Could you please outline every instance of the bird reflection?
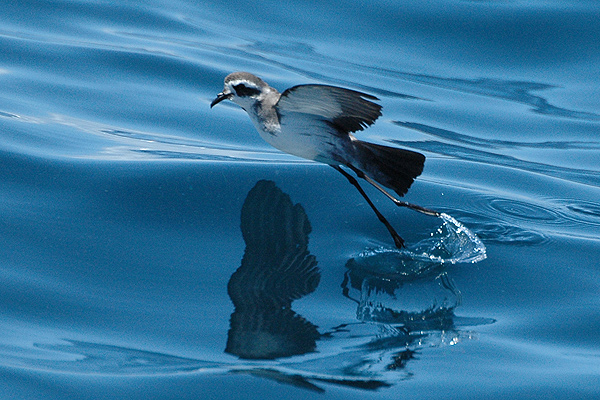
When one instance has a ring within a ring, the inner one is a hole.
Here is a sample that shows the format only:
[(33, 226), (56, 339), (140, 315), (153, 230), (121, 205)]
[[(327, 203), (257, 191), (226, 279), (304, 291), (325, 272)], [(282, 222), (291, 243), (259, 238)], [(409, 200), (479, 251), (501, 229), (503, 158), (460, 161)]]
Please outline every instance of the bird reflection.
[(245, 359), (272, 359), (314, 352), (319, 334), (316, 326), (291, 309), (292, 302), (313, 292), (319, 284), (320, 274), (315, 256), (311, 255), (308, 249), (308, 236), (312, 228), (301, 204), (293, 204), (289, 196), (285, 194), (271, 181), (261, 180), (249, 191), (242, 208), (241, 228), (246, 247), (241, 265), (232, 276), (228, 284), (228, 293), (235, 307), (231, 317), (227, 343), (225, 351)]

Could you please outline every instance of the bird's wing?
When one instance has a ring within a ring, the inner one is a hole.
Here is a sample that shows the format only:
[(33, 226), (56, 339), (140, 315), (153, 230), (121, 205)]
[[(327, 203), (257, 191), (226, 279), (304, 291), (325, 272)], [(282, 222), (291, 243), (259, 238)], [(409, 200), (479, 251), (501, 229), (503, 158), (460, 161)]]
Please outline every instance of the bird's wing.
[(381, 106), (371, 101), (380, 99), (373, 96), (356, 91), (327, 85), (300, 85), (288, 89), (283, 92), (276, 106), (281, 120), (285, 122), (286, 115), (292, 115), (296, 113), (304, 114), (324, 121), (335, 128), (339, 133), (349, 133), (362, 130), (374, 123), (381, 114)]

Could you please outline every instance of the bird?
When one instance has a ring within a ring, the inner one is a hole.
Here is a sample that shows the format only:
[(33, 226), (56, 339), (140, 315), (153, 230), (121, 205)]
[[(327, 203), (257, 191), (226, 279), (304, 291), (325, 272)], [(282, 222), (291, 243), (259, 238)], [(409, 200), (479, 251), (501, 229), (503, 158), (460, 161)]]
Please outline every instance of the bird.
[(225, 77), (223, 89), (210, 104), (211, 108), (225, 100), (229, 100), (241, 107), (249, 116), (260, 136), (273, 147), (290, 154), (329, 165), (344, 175), (358, 190), (391, 234), (397, 248), (404, 247), (404, 241), (375, 206), (354, 177), (343, 168), (348, 169), (372, 185), (399, 206), (406, 207), (428, 215), (439, 216), (437, 212), (420, 206), (399, 200), (384, 188), (392, 189), (399, 197), (404, 196), (414, 181), (423, 171), (425, 158), (423, 154), (414, 151), (367, 142), (358, 139), (352, 134), (371, 126), (382, 114), (378, 97), (351, 89), (321, 84), (305, 84), (291, 87), (281, 93), (260, 78), (248, 72), (233, 72)]

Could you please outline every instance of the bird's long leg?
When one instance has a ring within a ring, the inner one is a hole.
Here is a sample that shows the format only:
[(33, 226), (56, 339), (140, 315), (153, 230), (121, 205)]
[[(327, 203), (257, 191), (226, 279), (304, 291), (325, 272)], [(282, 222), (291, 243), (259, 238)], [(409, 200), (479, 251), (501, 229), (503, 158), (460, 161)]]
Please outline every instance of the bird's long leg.
[(392, 195), (387, 191), (380, 185), (372, 179), (366, 175), (360, 170), (350, 164), (346, 164), (346, 166), (356, 173), (357, 176), (365, 180), (373, 186), (380, 191), (387, 197), (393, 201), (396, 205), (402, 207), (406, 207), (415, 211), (431, 216), (439, 217), (440, 213), (436, 211), (419, 206), (414, 204), (399, 200)]
[(388, 230), (392, 237), (397, 248), (401, 248), (404, 247), (404, 241), (398, 234), (395, 230), (383, 215), (379, 211), (372, 202), (354, 177), (345, 171), (339, 166), (333, 164), (332, 167), (344, 175), (351, 184), (356, 187), (359, 192), (364, 198), (373, 210), (377, 216), (379, 220), (383, 223)]

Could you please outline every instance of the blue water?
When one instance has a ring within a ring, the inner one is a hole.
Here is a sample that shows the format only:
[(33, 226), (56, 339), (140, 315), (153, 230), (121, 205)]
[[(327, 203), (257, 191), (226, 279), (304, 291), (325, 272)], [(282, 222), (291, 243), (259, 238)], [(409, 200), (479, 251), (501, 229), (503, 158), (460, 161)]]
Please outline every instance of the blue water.
[[(0, 8), (0, 399), (300, 399), (313, 398), (600, 399), (600, 7), (596, 1), (440, 1), (304, 2), (66, 1), (9, 1)], [(371, 189), (367, 192), (407, 242), (407, 250), (396, 251), (387, 232), (357, 192), (334, 169), (283, 154), (263, 142), (242, 110), (230, 103), (208, 108), (229, 72), (252, 71), (280, 90), (301, 83), (325, 83), (363, 91), (380, 97), (384, 115), (358, 138), (415, 150), (427, 155), (425, 169), (404, 199), (446, 213), (446, 221), (399, 208)]]

